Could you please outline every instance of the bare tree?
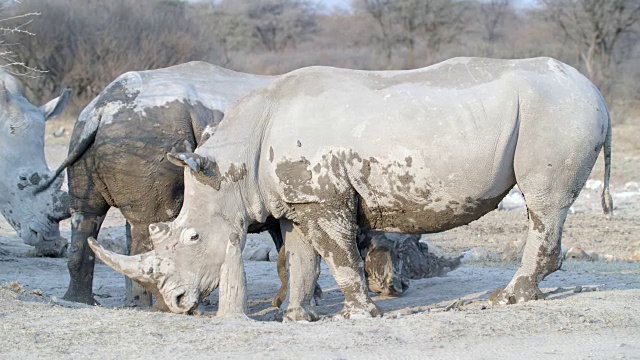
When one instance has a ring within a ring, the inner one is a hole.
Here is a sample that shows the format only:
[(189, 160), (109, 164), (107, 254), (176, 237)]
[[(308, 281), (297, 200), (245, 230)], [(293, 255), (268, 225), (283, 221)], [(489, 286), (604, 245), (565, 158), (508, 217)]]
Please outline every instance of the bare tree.
[(250, 21), (253, 28), (253, 35), (266, 50), (272, 52), (281, 52), (288, 48), (295, 48), (298, 42), (303, 40), (308, 36), (313, 33), (316, 27), (316, 21), (315, 10), (309, 1), (303, 0), (236, 0), (237, 3), (244, 7), (247, 16)]
[(394, 46), (397, 42), (394, 37), (393, 32), (393, 23), (392, 14), (394, 6), (393, 0), (355, 0), (353, 6), (365, 11), (375, 20), (379, 28), (381, 36), (377, 40), (378, 43), (383, 49), (385, 56), (387, 67), (390, 67)]
[(485, 40), (492, 42), (496, 40), (499, 35), (500, 29), (503, 25), (506, 17), (513, 14), (512, 1), (510, 0), (491, 0), (480, 2), (479, 7), (482, 22), (485, 32)]
[(384, 49), (388, 64), (390, 64), (394, 46), (398, 44), (404, 45), (408, 50), (408, 57), (405, 62), (407, 67), (414, 67), (416, 63), (415, 58), (415, 53), (418, 42), (423, 42), (428, 62), (432, 57), (433, 53), (437, 52), (442, 45), (451, 43), (458, 37), (466, 25), (463, 18), (465, 13), (466, 7), (464, 2), (453, 0), (360, 0), (355, 2), (356, 7), (369, 13), (376, 21), (381, 32), (380, 43)]
[(562, 31), (563, 35), (575, 45), (581, 64), (591, 80), (606, 91), (608, 86), (607, 82), (611, 76), (612, 68), (622, 60), (615, 51), (620, 40), (631, 32), (633, 27), (640, 18), (640, 0), (541, 0), (544, 10), (544, 14), (547, 20), (554, 23)]
[(257, 43), (253, 37), (253, 28), (244, 8), (237, 6), (237, 2), (230, 0), (224, 0), (222, 1), (216, 1), (204, 6), (198, 4), (194, 4), (194, 14), (204, 28), (206, 32), (212, 36), (214, 41), (220, 48), (223, 57), (221, 65), (226, 66), (232, 62), (233, 58), (233, 54), (252, 49)]
[(206, 41), (202, 29), (190, 20), (187, 3), (146, 0), (117, 0), (107, 1), (85, 0), (32, 0), (13, 7), (13, 11), (20, 13), (43, 13), (29, 27), (37, 35), (25, 39), (16, 51), (17, 58), (31, 68), (47, 70), (46, 74), (31, 81), (25, 82), (25, 86), (37, 100), (45, 98), (67, 86), (74, 92), (74, 99), (77, 104), (85, 104), (114, 79), (126, 71), (148, 69), (169, 66), (187, 61), (211, 58), (214, 51), (211, 42)]
[(28, 25), (40, 14), (36, 12), (24, 13), (18, 13), (8, 14), (8, 7), (7, 3), (0, 3), (0, 33), (0, 69), (1, 69), (13, 75), (33, 77), (40, 75), (43, 71), (39, 69), (27, 66), (24, 62), (20, 60), (18, 55), (16, 54), (15, 49), (19, 45), (18, 38), (26, 36), (27, 37), (36, 35), (27, 29)]

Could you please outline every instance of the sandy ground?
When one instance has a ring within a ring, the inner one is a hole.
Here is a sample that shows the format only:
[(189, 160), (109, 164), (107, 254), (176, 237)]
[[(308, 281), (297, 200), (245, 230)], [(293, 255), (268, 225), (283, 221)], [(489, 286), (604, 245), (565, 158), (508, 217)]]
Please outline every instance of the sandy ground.
[[(425, 238), (446, 254), (457, 255), (471, 248), (481, 247), (488, 255), (469, 263), (443, 277), (412, 281), (410, 290), (401, 298), (373, 297), (386, 314), (380, 319), (343, 320), (335, 316), (344, 300), (325, 266), (319, 280), (326, 294), (317, 310), (323, 316), (320, 322), (308, 324), (278, 322), (279, 312), (270, 306), (270, 300), (279, 285), (274, 262), (247, 262), (250, 320), (214, 317), (218, 296), (214, 293), (200, 315), (192, 316), (155, 313), (143, 310), (121, 308), (124, 295), (124, 279), (103, 264), (96, 267), (94, 290), (103, 307), (91, 307), (61, 301), (69, 280), (65, 259), (34, 258), (4, 220), (0, 220), (0, 358), (147, 358), (152, 356), (187, 358), (306, 358), (315, 359), (372, 358), (512, 358), (524, 359), (543, 358), (640, 358), (640, 262), (624, 261), (640, 254), (640, 191), (634, 190), (632, 182), (640, 182), (640, 126), (627, 125), (614, 128), (613, 190), (616, 213), (612, 221), (603, 217), (599, 204), (599, 189), (584, 189), (565, 225), (563, 242), (564, 248), (577, 247), (600, 255), (599, 261), (567, 260), (559, 270), (540, 284), (549, 299), (519, 305), (491, 307), (485, 302), (488, 292), (507, 284), (518, 264), (503, 259), (504, 249), (511, 243), (525, 240), (527, 222), (525, 210), (496, 211), (469, 225)], [(46, 152), (50, 164), (58, 164), (65, 156), (68, 137), (48, 138)], [(117, 211), (111, 211), (105, 222), (105, 235), (121, 236), (124, 221)], [(602, 180), (602, 164), (600, 159), (590, 178)], [(63, 236), (69, 236), (69, 222), (62, 222)], [(59, 129), (60, 123), (52, 122), (47, 133)]]

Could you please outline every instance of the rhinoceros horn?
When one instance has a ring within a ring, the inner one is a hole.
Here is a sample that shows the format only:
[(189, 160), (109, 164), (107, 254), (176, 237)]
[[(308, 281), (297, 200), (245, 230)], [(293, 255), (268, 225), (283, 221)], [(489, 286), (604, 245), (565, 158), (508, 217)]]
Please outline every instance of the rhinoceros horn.
[(99, 259), (118, 272), (135, 281), (146, 283), (155, 283), (159, 275), (154, 266), (156, 257), (155, 250), (134, 256), (127, 256), (118, 254), (104, 249), (92, 236), (88, 240), (89, 245)]

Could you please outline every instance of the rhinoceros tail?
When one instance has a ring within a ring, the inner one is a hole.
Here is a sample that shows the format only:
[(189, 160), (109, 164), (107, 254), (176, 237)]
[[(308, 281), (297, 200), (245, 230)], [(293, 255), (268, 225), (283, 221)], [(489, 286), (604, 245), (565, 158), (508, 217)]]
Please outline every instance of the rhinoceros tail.
[(612, 197), (609, 190), (610, 173), (611, 163), (611, 155), (612, 133), (612, 125), (610, 116), (607, 111), (608, 123), (608, 127), (603, 148), (604, 156), (604, 163), (605, 167), (604, 176), (603, 190), (601, 196), (601, 200), (602, 206), (604, 213), (610, 217), (613, 215), (613, 204)]
[[(65, 160), (61, 163), (48, 180), (41, 184), (35, 189), (35, 193), (41, 192), (47, 189), (60, 175), (67, 167), (75, 163), (86, 151), (93, 143), (100, 123), (101, 118), (100, 114), (96, 114), (94, 109), (90, 114), (89, 119), (85, 121), (85, 125), (79, 139), (69, 153)], [(79, 120), (83, 118), (83, 113), (79, 115)]]

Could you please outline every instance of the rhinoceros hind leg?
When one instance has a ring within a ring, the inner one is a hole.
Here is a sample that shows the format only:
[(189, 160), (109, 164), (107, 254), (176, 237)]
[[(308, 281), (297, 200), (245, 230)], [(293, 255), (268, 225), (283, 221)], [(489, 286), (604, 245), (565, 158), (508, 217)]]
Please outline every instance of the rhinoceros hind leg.
[(68, 268), (70, 276), (70, 281), (69, 286), (63, 298), (64, 300), (95, 305), (100, 304), (94, 299), (92, 289), (95, 259), (93, 252), (89, 247), (87, 241), (90, 236), (96, 239), (105, 214), (98, 215), (78, 212), (74, 212), (71, 223), (72, 233), (68, 262)]
[(545, 108), (543, 104), (533, 104), (527, 111), (543, 117), (548, 116), (566, 129), (570, 126), (579, 126), (581, 131), (577, 132), (565, 130), (557, 132), (562, 135), (552, 136), (547, 127), (535, 125), (539, 122), (527, 120), (527, 115), (523, 113), (514, 158), (514, 173), (516, 181), (525, 198), (529, 217), (529, 228), (521, 265), (508, 285), (504, 289), (494, 293), (490, 300), (493, 304), (509, 304), (544, 298), (538, 286), (545, 277), (560, 268), (562, 262), (561, 249), (561, 237), (563, 225), (570, 207), (578, 196), (586, 181), (596, 160), (605, 137), (603, 132), (600, 137), (593, 135), (599, 130), (604, 131), (607, 127), (601, 124), (605, 114), (593, 113), (596, 117), (586, 118), (578, 122), (576, 116), (580, 116), (569, 108)]
[(311, 300), (314, 295), (316, 285), (319, 274), (319, 256), (312, 246), (304, 236), (299, 228), (290, 221), (282, 219), (281, 222), (282, 233), (285, 240), (286, 247), (285, 254), (288, 265), (288, 273), (286, 273), (289, 285), (289, 303), (283, 317), (284, 321), (317, 321), (318, 317), (311, 308)]

